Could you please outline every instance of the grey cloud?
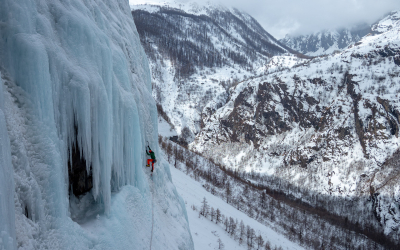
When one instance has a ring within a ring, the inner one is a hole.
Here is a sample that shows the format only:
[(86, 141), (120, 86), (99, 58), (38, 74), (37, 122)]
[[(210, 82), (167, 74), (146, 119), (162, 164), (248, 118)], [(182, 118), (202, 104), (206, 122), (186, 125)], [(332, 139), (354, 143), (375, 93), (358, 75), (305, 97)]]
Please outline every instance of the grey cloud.
[(289, 33), (293, 35), (302, 34), (306, 34), (319, 31), (323, 29), (331, 29), (354, 26), (363, 23), (371, 24), (387, 13), (391, 11), (400, 9), (400, 0), (307, 0), (297, 1), (299, 0), (263, 1), (250, 0), (242, 1), (227, 1), (221, 0), (225, 4), (230, 4), (245, 11), (258, 20), (265, 29), (277, 38), (282, 38), (285, 34)]

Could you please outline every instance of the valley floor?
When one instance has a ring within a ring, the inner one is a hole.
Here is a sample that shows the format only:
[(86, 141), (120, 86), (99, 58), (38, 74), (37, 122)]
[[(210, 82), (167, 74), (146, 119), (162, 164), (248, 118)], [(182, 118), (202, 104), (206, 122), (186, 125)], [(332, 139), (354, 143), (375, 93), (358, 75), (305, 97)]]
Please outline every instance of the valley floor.
[[(200, 183), (191, 178), (181, 171), (171, 166), (171, 171), (173, 182), (176, 187), (179, 194), (181, 195), (185, 202), (188, 214), (189, 224), (196, 250), (210, 249), (218, 249), (218, 239), (220, 238), (224, 245), (224, 249), (248, 249), (245, 240), (240, 246), (238, 241), (233, 239), (224, 229), (223, 223), (218, 224), (218, 225), (202, 216), (199, 219), (199, 210), (202, 204), (203, 198), (205, 197), (210, 207), (210, 208), (219, 209), (224, 216), (231, 217), (239, 221), (243, 220), (244, 224), (248, 225), (254, 229), (257, 236), (261, 234), (264, 240), (270, 242), (272, 249), (275, 247), (282, 247), (282, 249), (304, 249), (304, 248), (295, 243), (291, 242), (282, 235), (276, 232), (272, 229), (266, 226), (261, 224), (240, 211), (239, 211), (218, 197), (215, 196), (205, 190)], [(193, 211), (193, 205), (196, 206), (197, 210)]]

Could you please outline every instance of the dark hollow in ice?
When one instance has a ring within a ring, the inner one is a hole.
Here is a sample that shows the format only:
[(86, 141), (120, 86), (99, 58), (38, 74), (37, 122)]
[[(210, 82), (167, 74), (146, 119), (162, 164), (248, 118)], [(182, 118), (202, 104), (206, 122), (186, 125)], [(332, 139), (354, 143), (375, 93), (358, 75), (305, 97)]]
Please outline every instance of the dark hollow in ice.
[(69, 189), (69, 193), (71, 196), (71, 191), (77, 197), (84, 194), (88, 192), (92, 189), (93, 185), (92, 174), (92, 169), (91, 165), (88, 173), (86, 166), (86, 158), (82, 157), (76, 141), (75, 142), (72, 147), (72, 156), (69, 160), (68, 163)]

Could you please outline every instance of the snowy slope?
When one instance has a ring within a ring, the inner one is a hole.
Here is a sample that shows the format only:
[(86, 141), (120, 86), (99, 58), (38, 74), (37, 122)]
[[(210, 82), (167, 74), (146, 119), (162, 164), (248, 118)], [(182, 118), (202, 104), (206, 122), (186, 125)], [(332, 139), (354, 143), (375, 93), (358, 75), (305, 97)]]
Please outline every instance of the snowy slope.
[[(185, 204), (191, 209), (196, 212), (203, 220), (194, 218), (190, 221), (195, 220), (196, 228), (192, 227), (193, 236), (202, 235), (210, 235), (211, 241), (204, 243), (213, 245), (220, 234), (213, 231), (204, 233), (203, 228), (209, 228), (209, 221), (219, 224), (230, 237), (240, 244), (251, 244), (251, 230), (255, 233), (254, 237), (258, 238), (258, 231), (253, 229), (253, 223), (248, 223), (247, 216), (283, 235), (288, 239), (306, 248), (318, 249), (322, 246), (329, 246), (334, 249), (385, 249), (392, 248), (397, 249), (397, 243), (390, 241), (379, 232), (370, 227), (367, 232), (358, 224), (351, 222), (351, 217), (344, 217), (335, 213), (337, 208), (344, 207), (355, 208), (355, 214), (360, 212), (356, 210), (360, 202), (365, 206), (364, 213), (370, 208), (368, 202), (355, 198), (345, 200), (336, 198), (330, 201), (326, 196), (305, 190), (303, 197), (295, 198), (300, 188), (286, 182), (282, 179), (262, 175), (254, 171), (246, 172), (239, 169), (230, 170), (198, 154), (178, 146), (166, 138), (160, 138), (161, 148), (170, 164), (201, 184), (201, 186), (212, 195), (205, 195), (206, 201), (218, 197), (231, 206), (226, 206), (236, 212), (225, 214), (220, 212), (222, 219), (217, 223), (214, 211), (219, 208), (207, 203), (208, 210), (207, 214), (202, 198), (200, 205), (192, 204)], [(316, 201), (321, 201), (330, 203), (329, 209), (325, 210)], [(247, 214), (242, 220), (236, 220), (231, 214)], [(182, 189), (190, 189), (190, 193), (199, 193), (199, 189), (186, 186)], [(374, 215), (370, 216), (363, 224), (367, 223)], [(311, 197), (312, 205), (307, 204)], [(265, 240), (270, 241), (268, 233)], [(270, 249), (266, 242), (265, 249)], [(253, 244), (253, 248), (257, 248), (257, 244)], [(186, 177), (178, 177), (183, 180)], [(188, 199), (194, 195), (190, 194)], [(234, 149), (234, 144), (230, 150)], [(258, 240), (253, 239), (253, 243)]]
[[(399, 96), (400, 90), (400, 25), (397, 21), (391, 30), (383, 33), (364, 37), (361, 41), (339, 53), (307, 61), (294, 67), (243, 82), (232, 88), (230, 98), (226, 104), (210, 113), (204, 112), (203, 117), (204, 128), (191, 145), (193, 149), (233, 169), (259, 172), (276, 179), (262, 184), (282, 190), (282, 183), (287, 183), (288, 192), (316, 206), (321, 206), (344, 216), (362, 225), (368, 223), (391, 239), (397, 241), (399, 224), (399, 174), (397, 169), (399, 157), (400, 142), (399, 138), (400, 116)], [(313, 203), (314, 194), (332, 198), (332, 203)], [(353, 209), (348, 209), (344, 206), (350, 199)]]
[[(120, 0), (112, 1), (40, 1), (30, 0), (22, 1), (0, 0), (0, 72), (0, 249), (148, 249), (194, 249), (188, 224), (185, 206), (172, 183), (168, 165), (160, 156), (157, 170), (150, 181), (149, 170), (145, 166), (145, 147), (147, 141), (158, 155), (157, 138), (158, 134), (156, 105), (151, 95), (150, 73), (147, 59), (140, 42), (127, 1)], [(83, 182), (75, 182), (73, 170), (79, 170), (85, 173)]]
[(161, 117), (159, 117), (158, 121), (159, 135), (169, 138), (169, 137), (178, 136), (178, 135), (175, 130), (166, 120)]
[[(178, 192), (183, 198), (187, 208), (190, 228), (192, 233), (195, 246), (195, 249), (218, 249), (218, 239), (220, 238), (224, 244), (226, 249), (247, 249), (247, 245), (244, 243), (241, 245), (236, 241), (225, 231), (222, 224), (217, 224), (204, 217), (199, 217), (199, 210), (202, 204), (203, 198), (205, 197), (209, 206), (220, 210), (223, 215), (237, 219), (239, 222), (243, 221), (246, 225), (250, 225), (257, 233), (257, 235), (261, 235), (265, 242), (269, 241), (272, 247), (281, 247), (284, 249), (303, 249), (303, 247), (291, 242), (283, 236), (272, 229), (260, 223), (227, 203), (220, 198), (213, 195), (205, 190), (201, 183), (197, 182), (176, 168), (171, 167), (172, 180), (176, 187)], [(197, 206), (197, 211), (192, 210), (192, 206)]]

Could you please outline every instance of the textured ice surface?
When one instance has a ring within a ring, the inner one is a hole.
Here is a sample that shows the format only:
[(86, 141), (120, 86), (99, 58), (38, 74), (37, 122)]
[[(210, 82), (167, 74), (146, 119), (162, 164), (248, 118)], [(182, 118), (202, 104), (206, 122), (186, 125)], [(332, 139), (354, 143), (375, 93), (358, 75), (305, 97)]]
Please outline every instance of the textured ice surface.
[[(0, 215), (1, 247), (7, 249), (125, 249), (148, 249), (152, 243), (154, 249), (192, 249), (193, 245), (188, 226), (184, 204), (172, 184), (168, 165), (160, 159), (151, 182), (145, 167), (145, 146), (148, 141), (158, 156), (157, 135), (157, 110), (151, 94), (150, 74), (146, 57), (140, 43), (127, 1), (58, 0), (0, 0), (0, 68), (4, 82), (0, 96), (0, 169)], [(68, 149), (75, 143), (75, 135), (80, 150), (87, 163), (87, 169), (92, 166), (94, 184), (90, 195), (70, 203), (68, 196), (68, 160), (71, 156)], [(157, 236), (151, 239), (152, 222)], [(70, 217), (84, 214), (79, 219)]]
[(6, 126), (6, 122), (3, 110), (4, 110), (3, 85), (0, 73), (0, 249), (12, 249), (16, 247), (15, 234), (15, 225), (14, 202), (14, 182), (12, 177), (13, 175), (11, 160), (10, 143), (8, 135)]

